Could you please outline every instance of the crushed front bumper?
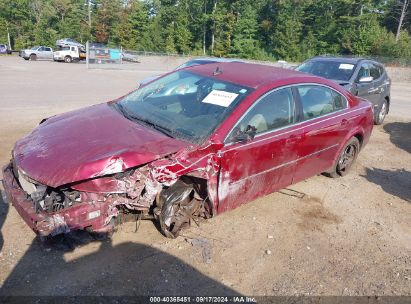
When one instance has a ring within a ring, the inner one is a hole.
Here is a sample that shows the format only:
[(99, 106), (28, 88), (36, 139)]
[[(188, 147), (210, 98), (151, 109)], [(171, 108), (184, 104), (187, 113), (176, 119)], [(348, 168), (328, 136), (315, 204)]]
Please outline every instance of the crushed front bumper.
[[(20, 215), (31, 229), (38, 234), (42, 236), (52, 236), (63, 233), (67, 233), (73, 230), (85, 229), (87, 228), (95, 232), (112, 232), (113, 226), (105, 222), (108, 216), (109, 202), (80, 203), (73, 206), (54, 213), (49, 213), (42, 211), (36, 212), (33, 201), (20, 186), (12, 171), (12, 163), (3, 168), (3, 186), (8, 202), (11, 202)], [(97, 214), (99, 216), (93, 217)]]

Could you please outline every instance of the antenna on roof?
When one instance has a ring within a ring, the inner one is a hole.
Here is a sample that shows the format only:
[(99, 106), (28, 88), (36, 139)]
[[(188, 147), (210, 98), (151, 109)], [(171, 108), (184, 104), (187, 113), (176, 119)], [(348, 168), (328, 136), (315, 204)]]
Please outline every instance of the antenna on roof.
[(219, 69), (218, 65), (213, 73), (213, 77), (214, 76), (218, 75), (222, 73), (222, 69), (221, 71), (220, 68)]

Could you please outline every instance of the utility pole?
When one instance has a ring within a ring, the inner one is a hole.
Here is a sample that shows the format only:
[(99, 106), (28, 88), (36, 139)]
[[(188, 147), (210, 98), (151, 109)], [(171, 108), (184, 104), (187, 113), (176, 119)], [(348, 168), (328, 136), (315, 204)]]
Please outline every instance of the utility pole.
[(398, 42), (400, 36), (401, 30), (403, 23), (407, 10), (409, 2), (409, 0), (403, 0), (402, 9), (401, 8), (401, 13), (397, 30), (396, 37), (396, 42)]
[(7, 20), (6, 23), (6, 28), (7, 32), (8, 44), (9, 50), (13, 49), (11, 47), (11, 42), (9, 30)]
[(204, 16), (203, 33), (203, 55), (207, 54), (206, 53), (206, 8), (207, 0), (204, 0)]
[(91, 3), (92, 5), (91, 1), (92, 0), (88, 0), (88, 24), (91, 29)]
[(211, 42), (211, 52), (212, 56), (214, 54), (215, 38), (215, 29), (216, 25), (215, 20), (215, 15), (217, 4), (217, 0), (214, 0), (214, 4), (212, 13), (213, 17), (212, 33)]

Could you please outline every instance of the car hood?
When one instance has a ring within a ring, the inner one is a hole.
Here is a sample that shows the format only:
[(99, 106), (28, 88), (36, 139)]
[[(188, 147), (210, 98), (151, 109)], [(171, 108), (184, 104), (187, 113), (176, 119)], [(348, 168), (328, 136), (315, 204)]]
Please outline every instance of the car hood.
[(101, 104), (52, 117), (39, 125), (33, 132), (17, 142), (13, 152), (15, 164), (19, 171), (39, 183), (54, 187), (87, 179), (119, 172), (129, 168), (145, 164), (154, 160), (176, 152), (188, 146), (189, 143), (169, 137), (157, 131), (126, 119), (109, 104)]

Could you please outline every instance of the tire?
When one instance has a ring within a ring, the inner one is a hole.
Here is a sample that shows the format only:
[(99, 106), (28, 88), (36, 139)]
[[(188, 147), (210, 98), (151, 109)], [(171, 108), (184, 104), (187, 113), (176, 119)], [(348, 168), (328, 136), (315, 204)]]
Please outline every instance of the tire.
[(30, 59), (28, 58), (24, 58), (24, 60), (28, 61)]
[(375, 125), (380, 125), (383, 123), (388, 111), (388, 104), (387, 100), (384, 100), (380, 107), (379, 107), (377, 112), (375, 114), (374, 121)]
[(193, 215), (200, 209), (200, 202), (194, 198), (194, 189), (192, 186), (181, 181), (178, 181), (170, 187), (161, 191), (157, 196), (156, 200), (157, 210), (153, 213), (155, 213), (160, 225), (160, 229), (164, 236), (171, 238), (176, 238), (180, 234), (181, 230), (189, 226)]
[(29, 57), (30, 60), (32, 61), (36, 61), (37, 60), (37, 56), (35, 54), (31, 54)]
[(330, 177), (335, 178), (341, 177), (347, 175), (356, 159), (360, 150), (360, 142), (356, 137), (352, 137), (344, 146), (339, 155), (336, 162), (333, 167), (330, 171), (326, 172), (326, 175)]
[(64, 59), (65, 62), (67, 63), (71, 63), (72, 62), (72, 58), (70, 56), (66, 56)]

